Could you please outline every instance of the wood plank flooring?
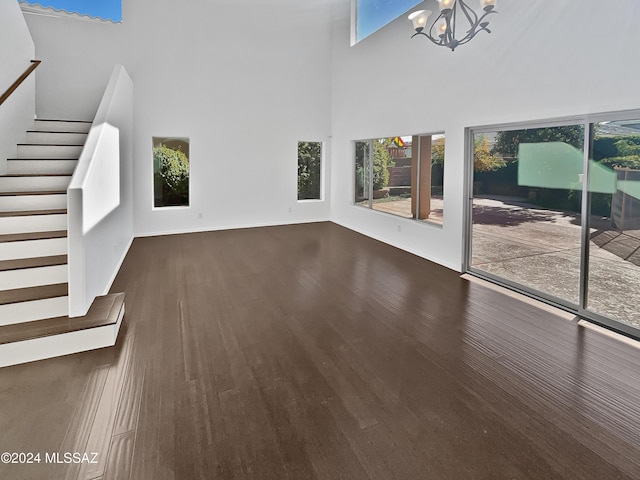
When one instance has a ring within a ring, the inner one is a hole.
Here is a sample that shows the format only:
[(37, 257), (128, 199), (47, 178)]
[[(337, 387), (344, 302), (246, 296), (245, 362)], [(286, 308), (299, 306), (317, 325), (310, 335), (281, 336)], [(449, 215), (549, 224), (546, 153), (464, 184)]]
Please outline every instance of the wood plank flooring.
[[(0, 464), (0, 479), (169, 479), (382, 479), (481, 479), (640, 479), (640, 350), (514, 298), (461, 278), (454, 272), (330, 223), (323, 223), (135, 239), (112, 290), (126, 292), (126, 315), (116, 347), (0, 369), (0, 452), (40, 452), (41, 464)], [(44, 452), (97, 452), (97, 463), (44, 463)]]

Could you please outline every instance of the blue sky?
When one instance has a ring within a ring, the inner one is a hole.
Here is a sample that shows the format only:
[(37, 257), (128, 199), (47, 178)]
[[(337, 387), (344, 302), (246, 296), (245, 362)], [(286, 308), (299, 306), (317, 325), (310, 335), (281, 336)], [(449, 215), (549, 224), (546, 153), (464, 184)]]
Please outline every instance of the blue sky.
[[(358, 13), (357, 17), (357, 41), (361, 40), (402, 15), (421, 2), (421, 0), (357, 0)], [(118, 22), (122, 20), (121, 0), (18, 0), (22, 2), (73, 12), (75, 12)]]
[(361, 40), (405, 13), (423, 1), (421, 0), (357, 0), (357, 41)]
[(122, 21), (121, 0), (19, 0), (20, 2), (35, 5), (39, 5), (45, 7), (52, 7), (58, 10), (64, 10), (70, 12), (75, 12), (81, 14), (87, 14), (93, 17), (97, 17), (118, 22)]

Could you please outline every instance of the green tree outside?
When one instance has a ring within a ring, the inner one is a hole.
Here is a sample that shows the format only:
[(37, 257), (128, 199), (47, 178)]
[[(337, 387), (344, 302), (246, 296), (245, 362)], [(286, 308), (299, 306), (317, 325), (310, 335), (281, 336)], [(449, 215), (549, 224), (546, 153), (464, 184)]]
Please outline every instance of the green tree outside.
[(322, 144), (319, 142), (298, 142), (298, 200), (311, 199), (320, 199), (321, 189), (321, 148)]
[(162, 144), (153, 147), (153, 153), (154, 163), (156, 170), (154, 180), (162, 186), (164, 206), (173, 205), (188, 205), (189, 199), (189, 161), (185, 153), (178, 149), (172, 149)]
[(501, 154), (495, 153), (495, 149), (492, 149), (489, 139), (484, 135), (474, 135), (474, 171), (479, 172), (488, 172), (497, 170), (505, 166), (506, 162)]
[(386, 147), (385, 140), (387, 139), (377, 139), (373, 141), (374, 145), (373, 160), (373, 190), (379, 190), (388, 186), (389, 178), (389, 172), (387, 167), (391, 165), (392, 159)]
[(582, 149), (584, 141), (584, 130), (582, 125), (570, 125), (572, 126), (540, 128), (517, 130), (499, 132), (496, 137), (496, 142), (492, 150), (493, 155), (498, 154), (505, 160), (508, 161), (516, 160), (520, 143), (535, 143), (562, 142), (573, 146), (578, 149)]

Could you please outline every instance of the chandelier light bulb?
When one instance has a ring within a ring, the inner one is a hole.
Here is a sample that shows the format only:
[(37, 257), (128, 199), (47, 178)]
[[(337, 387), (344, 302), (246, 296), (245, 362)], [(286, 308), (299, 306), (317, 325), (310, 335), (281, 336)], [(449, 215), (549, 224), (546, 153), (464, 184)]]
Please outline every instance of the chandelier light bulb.
[(482, 9), (486, 11), (491, 10), (496, 7), (497, 0), (480, 0), (480, 4)]
[(432, 12), (428, 10), (420, 10), (410, 14), (407, 18), (412, 21), (413, 27), (417, 32), (421, 32), (426, 26), (428, 18)]
[(439, 7), (441, 12), (448, 11), (450, 11), (453, 7), (456, 1), (457, 0), (439, 0)]

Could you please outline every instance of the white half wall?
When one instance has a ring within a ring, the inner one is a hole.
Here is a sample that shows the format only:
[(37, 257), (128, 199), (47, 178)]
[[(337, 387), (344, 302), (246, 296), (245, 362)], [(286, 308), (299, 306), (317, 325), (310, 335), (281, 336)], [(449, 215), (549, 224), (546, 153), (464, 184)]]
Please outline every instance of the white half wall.
[[(492, 19), (490, 36), (482, 32), (473, 40), (452, 52), (420, 38), (410, 39), (412, 28), (407, 18), (401, 18), (350, 48), (349, 1), (335, 6), (333, 27), (332, 130), (331, 217), (335, 222), (457, 270), (461, 269), (464, 238), (465, 128), (469, 127), (640, 108), (640, 65), (638, 61), (640, 4), (637, 0), (612, 0), (605, 5), (595, 0), (558, 0), (550, 8), (547, 2), (521, 2), (504, 0), (498, 3), (498, 14)], [(444, 224), (441, 228), (353, 206), (354, 175), (353, 140), (443, 131), (446, 135), (444, 194)], [(438, 11), (435, 0), (429, 0), (417, 7)]]
[[(330, 211), (327, 175), (325, 201), (297, 203), (297, 143), (301, 140), (329, 141), (331, 105), (331, 4), (338, 0), (299, 0), (188, 2), (138, 0), (123, 3), (123, 23), (118, 25), (27, 15), (27, 21), (33, 32), (37, 53), (48, 65), (39, 76), (37, 114), (78, 120), (92, 117), (112, 65), (119, 62), (127, 68), (136, 86), (134, 125), (134, 222), (136, 235), (143, 235), (328, 220)], [(152, 137), (188, 137), (190, 141), (191, 181), (189, 208), (153, 209), (152, 141)], [(330, 162), (330, 151), (324, 158)]]
[[(30, 61), (35, 59), (35, 47), (18, 3), (14, 0), (0, 0), (0, 66), (0, 96), (4, 93), (23, 72), (31, 65)], [(9, 98), (0, 107), (0, 174), (6, 173), (6, 158), (16, 158), (16, 144), (23, 140), (27, 129), (33, 124), (35, 112), (35, 73), (32, 73)]]
[(85, 315), (96, 296), (107, 294), (133, 239), (133, 120), (134, 88), (132, 80), (122, 65), (116, 65), (109, 79), (107, 88), (97, 112), (68, 191), (69, 231), (69, 317)]

